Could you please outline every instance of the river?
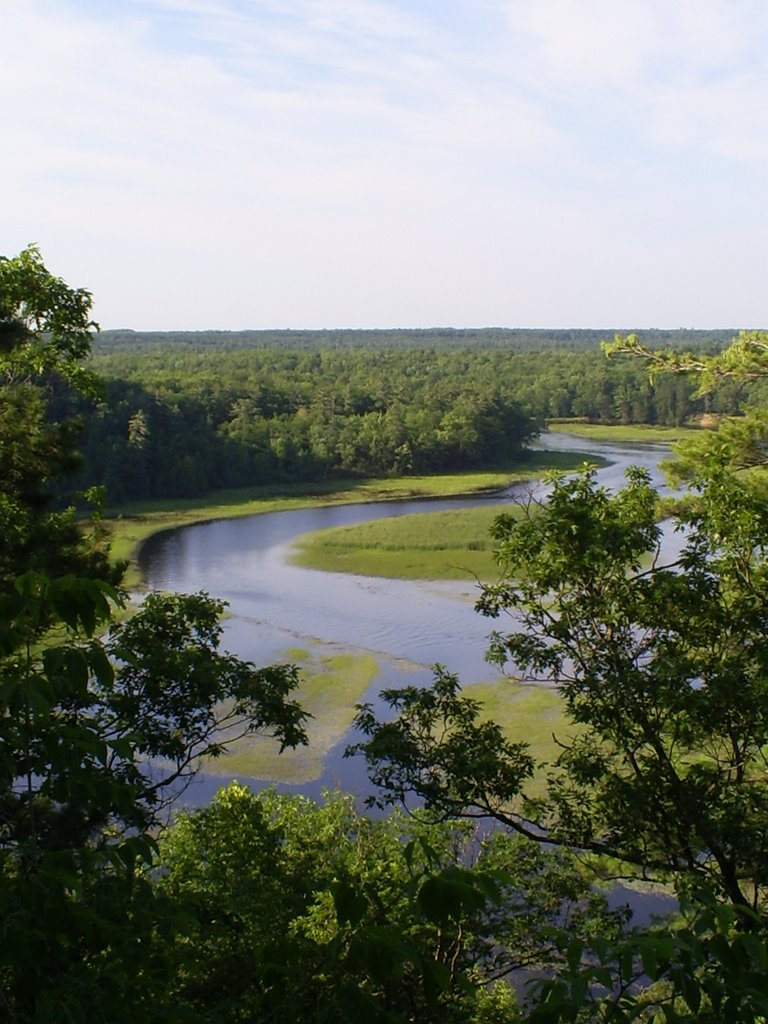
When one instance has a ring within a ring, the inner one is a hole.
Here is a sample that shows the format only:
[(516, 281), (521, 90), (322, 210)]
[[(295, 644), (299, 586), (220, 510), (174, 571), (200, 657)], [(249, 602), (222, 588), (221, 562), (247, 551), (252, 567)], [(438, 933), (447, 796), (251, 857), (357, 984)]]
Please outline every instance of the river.
[[(327, 650), (374, 653), (381, 670), (364, 698), (373, 701), (382, 687), (429, 682), (433, 665), (439, 661), (466, 683), (494, 680), (496, 671), (483, 660), (492, 624), (473, 610), (478, 593), (476, 582), (402, 581), (309, 570), (290, 565), (288, 553), (298, 537), (315, 530), (367, 520), (517, 500), (532, 488), (541, 492), (541, 485), (522, 484), (494, 497), (376, 503), (295, 510), (199, 524), (156, 535), (143, 546), (140, 557), (141, 572), (149, 588), (188, 593), (203, 590), (228, 602), (230, 614), (224, 624), (223, 647), (257, 665), (284, 660), (287, 648), (321, 645)], [(662, 491), (665, 484), (657, 463), (670, 452), (666, 446), (593, 442), (563, 434), (546, 433), (540, 446), (549, 450), (576, 451), (610, 460), (610, 464), (598, 470), (598, 481), (612, 489), (621, 488), (628, 465), (644, 466)], [(285, 789), (317, 797), (323, 788), (338, 786), (358, 794), (369, 789), (359, 761), (342, 758), (349, 735), (330, 751), (320, 780)], [(205, 803), (228, 777), (201, 775), (190, 792), (193, 803)], [(259, 780), (242, 780), (258, 788)]]

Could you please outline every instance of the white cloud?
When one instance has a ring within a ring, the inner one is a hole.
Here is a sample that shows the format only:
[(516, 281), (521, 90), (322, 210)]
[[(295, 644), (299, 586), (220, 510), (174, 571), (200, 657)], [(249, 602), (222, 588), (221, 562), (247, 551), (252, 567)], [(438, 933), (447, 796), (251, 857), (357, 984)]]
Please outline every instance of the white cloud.
[(639, 73), (653, 50), (655, 39), (653, 19), (649, 4), (640, 0), (535, 0), (522, 4), (510, 0), (510, 24), (512, 29), (521, 28), (529, 33), (533, 44), (533, 54), (543, 77), (554, 76), (558, 81), (576, 89), (607, 85), (618, 80), (623, 82)]
[[(444, 323), (664, 323), (692, 323), (705, 293), (712, 318), (740, 323), (739, 308), (754, 323), (763, 296), (746, 271), (725, 295), (714, 283), (724, 279), (734, 237), (744, 244), (767, 219), (760, 177), (767, 159), (768, 73), (760, 44), (768, 24), (768, 7), (746, 0), (445, 0), (417, 5), (381, 0), (124, 0), (90, 7), (82, 0), (0, 0), (0, 88), (5, 96), (2, 129), (14, 155), (0, 164), (0, 231), (5, 252), (36, 239), (56, 271), (94, 289), (105, 323), (174, 327)], [(679, 282), (684, 253), (699, 267), (703, 224), (712, 243), (696, 289)], [(608, 251), (618, 246), (629, 272)]]

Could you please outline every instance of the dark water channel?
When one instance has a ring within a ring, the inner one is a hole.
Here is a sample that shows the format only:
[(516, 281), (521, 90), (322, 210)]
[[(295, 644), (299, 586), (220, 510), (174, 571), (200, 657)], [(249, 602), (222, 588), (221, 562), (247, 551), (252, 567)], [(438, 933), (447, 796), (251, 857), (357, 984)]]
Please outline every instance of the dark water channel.
[[(464, 582), (390, 580), (302, 569), (288, 563), (287, 556), (293, 542), (306, 532), (373, 519), (514, 501), (533, 486), (525, 483), (492, 498), (404, 501), (297, 510), (199, 524), (156, 535), (141, 549), (140, 568), (151, 589), (185, 592), (205, 591), (229, 603), (230, 617), (225, 621), (224, 648), (259, 665), (286, 659), (286, 649), (323, 647), (326, 653), (346, 651), (374, 654), (380, 670), (365, 699), (374, 701), (382, 687), (429, 682), (436, 661), (458, 674), (464, 683), (494, 680), (497, 672), (483, 660), (492, 623), (473, 611), (478, 588), (471, 576)], [(613, 489), (621, 488), (628, 465), (647, 467), (657, 487), (665, 486), (657, 464), (668, 452), (667, 446), (599, 443), (554, 433), (545, 435), (541, 446), (550, 450), (581, 451), (611, 460), (599, 473), (599, 481)], [(287, 788), (317, 797), (323, 788), (337, 786), (360, 795), (369, 788), (359, 760), (344, 759), (341, 754), (351, 737), (347, 736), (329, 753), (323, 775), (317, 782)], [(193, 803), (205, 803), (228, 778), (218, 775), (197, 780), (188, 795)], [(260, 781), (241, 779), (257, 788)]]

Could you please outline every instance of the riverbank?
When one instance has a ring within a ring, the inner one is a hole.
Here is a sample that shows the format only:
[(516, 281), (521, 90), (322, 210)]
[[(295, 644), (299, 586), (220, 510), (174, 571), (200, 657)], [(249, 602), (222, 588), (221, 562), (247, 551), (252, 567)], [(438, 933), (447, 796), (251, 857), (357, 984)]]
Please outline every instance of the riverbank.
[(155, 533), (203, 522), (311, 507), (412, 499), (446, 498), (497, 493), (517, 483), (536, 478), (555, 469), (572, 469), (587, 457), (581, 453), (533, 451), (526, 461), (477, 472), (363, 480), (330, 481), (308, 484), (269, 486), (217, 492), (204, 498), (167, 500), (136, 503), (111, 509), (102, 522), (109, 534), (113, 559), (129, 562), (124, 585), (133, 590), (142, 585), (136, 557), (142, 544)]
[[(491, 536), (491, 527), (499, 513), (516, 516), (523, 513), (521, 508), (508, 500), (503, 503), (490, 502), (486, 506), (435, 512), (421, 512), (392, 519), (382, 519), (322, 530), (301, 536), (290, 554), (291, 563), (300, 567), (326, 572), (342, 572), (362, 576), (406, 580), (478, 580), (486, 582), (498, 577), (498, 567), (494, 552), (497, 545)], [(551, 469), (574, 470), (588, 461), (594, 465), (607, 465), (606, 459), (579, 452), (541, 452), (552, 459)]]

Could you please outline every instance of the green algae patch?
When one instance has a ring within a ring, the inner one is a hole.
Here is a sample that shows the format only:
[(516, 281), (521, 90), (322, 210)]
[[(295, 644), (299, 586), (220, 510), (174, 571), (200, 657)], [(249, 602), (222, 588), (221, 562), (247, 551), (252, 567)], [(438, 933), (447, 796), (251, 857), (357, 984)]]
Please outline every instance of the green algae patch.
[[(311, 782), (321, 776), (328, 751), (343, 739), (353, 722), (357, 704), (361, 702), (380, 669), (373, 655), (348, 652), (329, 654), (319, 645), (314, 654), (298, 648), (284, 654), (300, 653), (304, 655), (301, 666), (302, 684), (295, 696), (313, 717), (307, 722), (308, 746), (280, 753), (276, 741), (264, 736), (248, 737), (237, 741), (229, 752), (206, 763), (206, 771), (224, 776), (249, 777), (291, 784)], [(574, 735), (575, 727), (564, 717), (562, 700), (556, 690), (548, 686), (527, 685), (506, 676), (494, 681), (469, 685), (462, 690), (466, 696), (478, 700), (481, 705), (480, 719), (496, 721), (510, 740), (527, 743), (537, 764), (552, 764), (562, 749), (562, 744)], [(547, 773), (541, 768), (527, 788), (528, 795), (536, 797), (545, 795)]]
[[(511, 741), (526, 743), (537, 765), (553, 763), (562, 751), (562, 745), (574, 736), (577, 728), (565, 718), (563, 700), (555, 689), (548, 686), (524, 684), (510, 678), (505, 677), (495, 683), (480, 683), (467, 686), (463, 691), (465, 695), (481, 702), (480, 720), (496, 722)], [(542, 797), (546, 790), (546, 771), (540, 768), (526, 789), (528, 796)]]
[(317, 779), (322, 773), (327, 752), (341, 740), (352, 725), (356, 704), (360, 702), (379, 671), (378, 663), (373, 655), (353, 653), (326, 654), (294, 649), (287, 654), (297, 661), (296, 654), (306, 655), (301, 660), (301, 686), (293, 696), (312, 717), (305, 724), (309, 742), (307, 746), (281, 752), (277, 743), (269, 737), (257, 735), (246, 737), (236, 742), (228, 753), (207, 763), (206, 770), (213, 774), (236, 775), (289, 783), (303, 783)]

